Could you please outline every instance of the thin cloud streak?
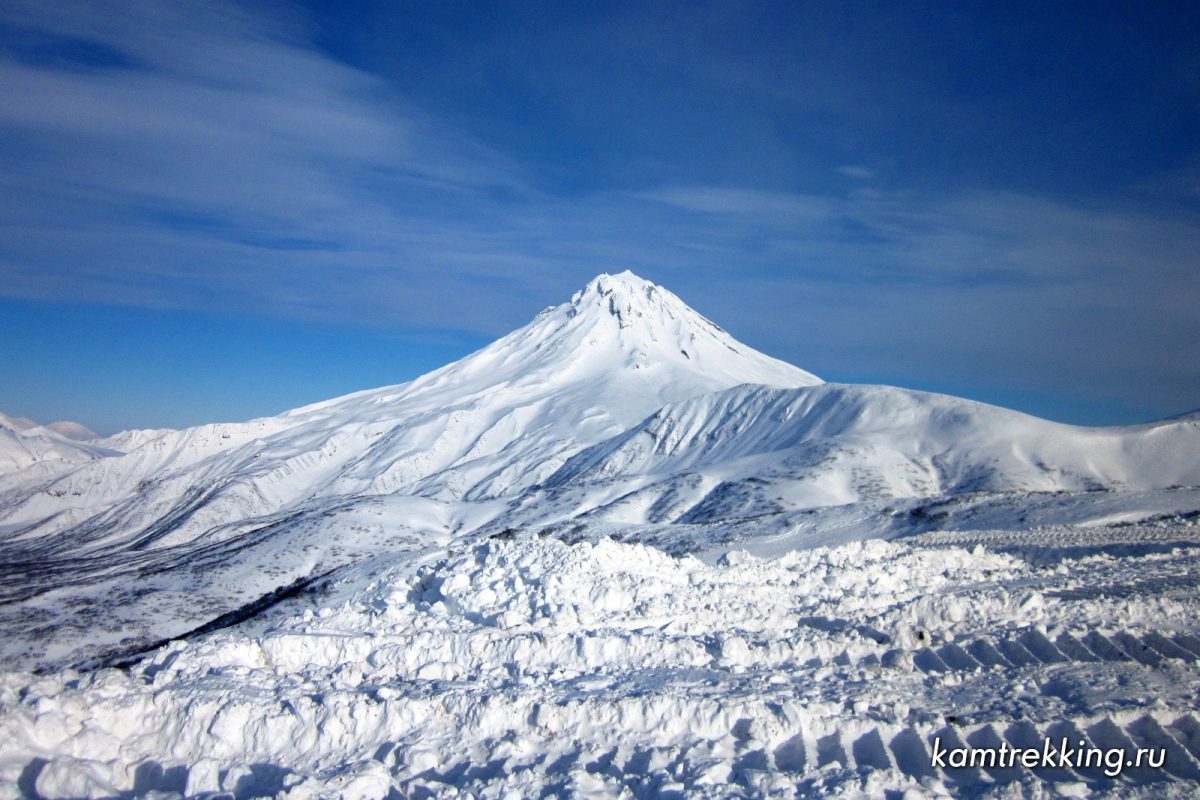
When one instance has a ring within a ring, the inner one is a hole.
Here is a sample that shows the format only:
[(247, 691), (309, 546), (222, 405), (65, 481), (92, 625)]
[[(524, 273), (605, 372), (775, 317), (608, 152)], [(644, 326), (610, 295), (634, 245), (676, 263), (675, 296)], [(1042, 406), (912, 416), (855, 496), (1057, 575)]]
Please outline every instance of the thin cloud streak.
[(142, 303), (149, 294), (163, 304), (202, 305), (224, 290), (248, 306), (259, 300), (269, 313), (289, 312), (271, 303), (281, 281), (309, 287), (306, 305), (319, 307), (328, 290), (387, 267), (400, 282), (415, 281), (437, 266), (423, 257), (424, 252), (487, 224), (494, 213), (477, 215), (471, 226), (463, 226), (464, 210), (479, 209), (478, 193), (528, 194), (527, 183), (511, 160), (413, 110), (375, 77), (340, 64), (304, 42), (291, 25), (249, 17), (222, 3), (186, 5), (143, 4), (120, 16), (84, 4), (66, 9), (8, 10), (7, 25), (31, 28), (44, 38), (83, 37), (125, 57), (119, 65), (84, 69), (21, 63), (18, 52), (0, 62), (0, 133), (17, 156), (0, 167), (2, 258), (8, 277), (5, 291), (18, 296)]
[(856, 193), (818, 203), (763, 192), (750, 202), (744, 189), (728, 193), (726, 205), (713, 202), (720, 190), (696, 187), (656, 192), (652, 196), (680, 211), (674, 236), (704, 243), (712, 254), (749, 255), (765, 267), (754, 273), (700, 259), (711, 266), (697, 304), (757, 344), (787, 343), (773, 352), (821, 373), (914, 382), (962, 391), (967, 387), (1058, 391), (1123, 403), (1145, 415), (1170, 414), (1200, 405), (1200, 322), (1190, 308), (1200, 293), (1200, 226), (1192, 216), (1095, 209), (1005, 192), (975, 192), (956, 197), (931, 198), (909, 193)]

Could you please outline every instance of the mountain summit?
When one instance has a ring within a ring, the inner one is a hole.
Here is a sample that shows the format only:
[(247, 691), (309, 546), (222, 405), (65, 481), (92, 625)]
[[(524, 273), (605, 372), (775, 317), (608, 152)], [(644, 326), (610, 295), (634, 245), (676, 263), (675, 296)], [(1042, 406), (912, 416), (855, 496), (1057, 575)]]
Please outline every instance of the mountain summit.
[[(744, 383), (789, 387), (816, 385), (823, 381), (808, 372), (767, 356), (737, 341), (665, 288), (625, 271), (616, 275), (600, 274), (572, 296), (571, 301), (545, 309), (534, 320), (474, 354), (412, 382), (410, 390), (424, 392), (436, 386), (454, 385), (459, 392), (466, 385), (489, 390), (502, 386), (544, 384), (547, 389), (562, 390), (572, 385), (598, 383), (594, 388), (610, 395), (614, 409), (635, 404), (643, 416), (666, 402)], [(637, 399), (624, 400), (608, 386), (653, 397), (661, 402), (644, 407)]]
[(671, 292), (626, 270), (615, 275), (601, 274), (572, 296), (568, 313), (570, 317), (599, 307), (601, 320), (608, 319), (615, 321), (618, 331), (642, 328), (654, 336), (653, 329), (689, 337), (694, 336), (696, 330), (721, 330), (717, 326), (698, 314)]

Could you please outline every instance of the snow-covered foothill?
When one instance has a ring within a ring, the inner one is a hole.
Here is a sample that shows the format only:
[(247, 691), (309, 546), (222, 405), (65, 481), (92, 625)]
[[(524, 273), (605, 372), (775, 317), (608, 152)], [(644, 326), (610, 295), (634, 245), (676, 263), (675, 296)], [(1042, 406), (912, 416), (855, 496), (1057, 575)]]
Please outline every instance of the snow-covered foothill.
[(1103, 489), (1137, 490), (1200, 485), (1200, 421), (1189, 418), (1121, 428), (1086, 428), (1055, 423), (997, 407), (954, 397), (883, 386), (826, 384), (796, 389), (744, 386), (666, 406), (635, 427), (575, 455), (543, 484), (550, 492), (586, 485), (594, 497), (612, 497), (605, 506), (590, 509), (592, 516), (619, 522), (701, 522), (897, 498), (936, 497), (982, 492), (1082, 492)]

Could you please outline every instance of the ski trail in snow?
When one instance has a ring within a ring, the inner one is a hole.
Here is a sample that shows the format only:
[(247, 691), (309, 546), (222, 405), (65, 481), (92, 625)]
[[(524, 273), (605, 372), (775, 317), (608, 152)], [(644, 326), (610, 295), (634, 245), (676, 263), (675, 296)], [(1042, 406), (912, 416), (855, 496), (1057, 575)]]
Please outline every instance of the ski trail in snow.
[[(932, 534), (894, 542), (870, 541), (761, 559), (737, 550), (714, 563), (607, 540), (571, 544), (529, 533), (455, 544), (416, 563), (397, 555), (341, 571), (320, 601), (276, 608), (259, 620), (166, 646), (129, 669), (33, 676), (11, 672), (0, 678), (0, 782), (11, 796), (69, 797), (148, 793), (313, 796), (529, 796), (728, 797), (873, 796), (910, 790), (921, 796), (1193, 796), (1200, 788), (1200, 628), (1194, 577), (1200, 570), (1194, 532), (1180, 529), (1136, 548), (1132, 531), (1096, 529), (1085, 552), (1063, 547), (1058, 533)], [(1064, 738), (1087, 747), (1166, 750), (1164, 768), (1130, 767), (1115, 777), (1091, 766), (943, 768), (932, 765), (933, 747), (1034, 747)]]

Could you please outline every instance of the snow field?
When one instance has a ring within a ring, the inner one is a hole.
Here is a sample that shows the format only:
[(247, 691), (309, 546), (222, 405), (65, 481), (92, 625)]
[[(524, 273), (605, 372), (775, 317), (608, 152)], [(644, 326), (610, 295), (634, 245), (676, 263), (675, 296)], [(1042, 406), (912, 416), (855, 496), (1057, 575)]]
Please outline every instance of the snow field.
[[(131, 669), (35, 676), (9, 672), (0, 683), (0, 782), (8, 796), (89, 797), (136, 794), (316, 797), (455, 796), (877, 796), (887, 789), (929, 797), (947, 793), (1046, 796), (1098, 793), (1194, 796), (1200, 776), (1200, 724), (1193, 709), (1200, 680), (1195, 547), (1073, 555), (1036, 561), (1021, 554), (1055, 543), (1023, 532), (1012, 539), (1018, 552), (995, 552), (1006, 540), (995, 531), (968, 549), (929, 539), (856, 543), (761, 559), (736, 550), (714, 564), (613, 541), (574, 544), (528, 535), (458, 545), (419, 566), (399, 559), (372, 579), (364, 566), (348, 568), (316, 609), (280, 609), (260, 622), (169, 645)], [(1167, 767), (1109, 778), (1092, 770), (936, 770), (929, 765), (930, 741), (1022, 745), (1064, 734), (1106, 747), (1167, 746)]]

